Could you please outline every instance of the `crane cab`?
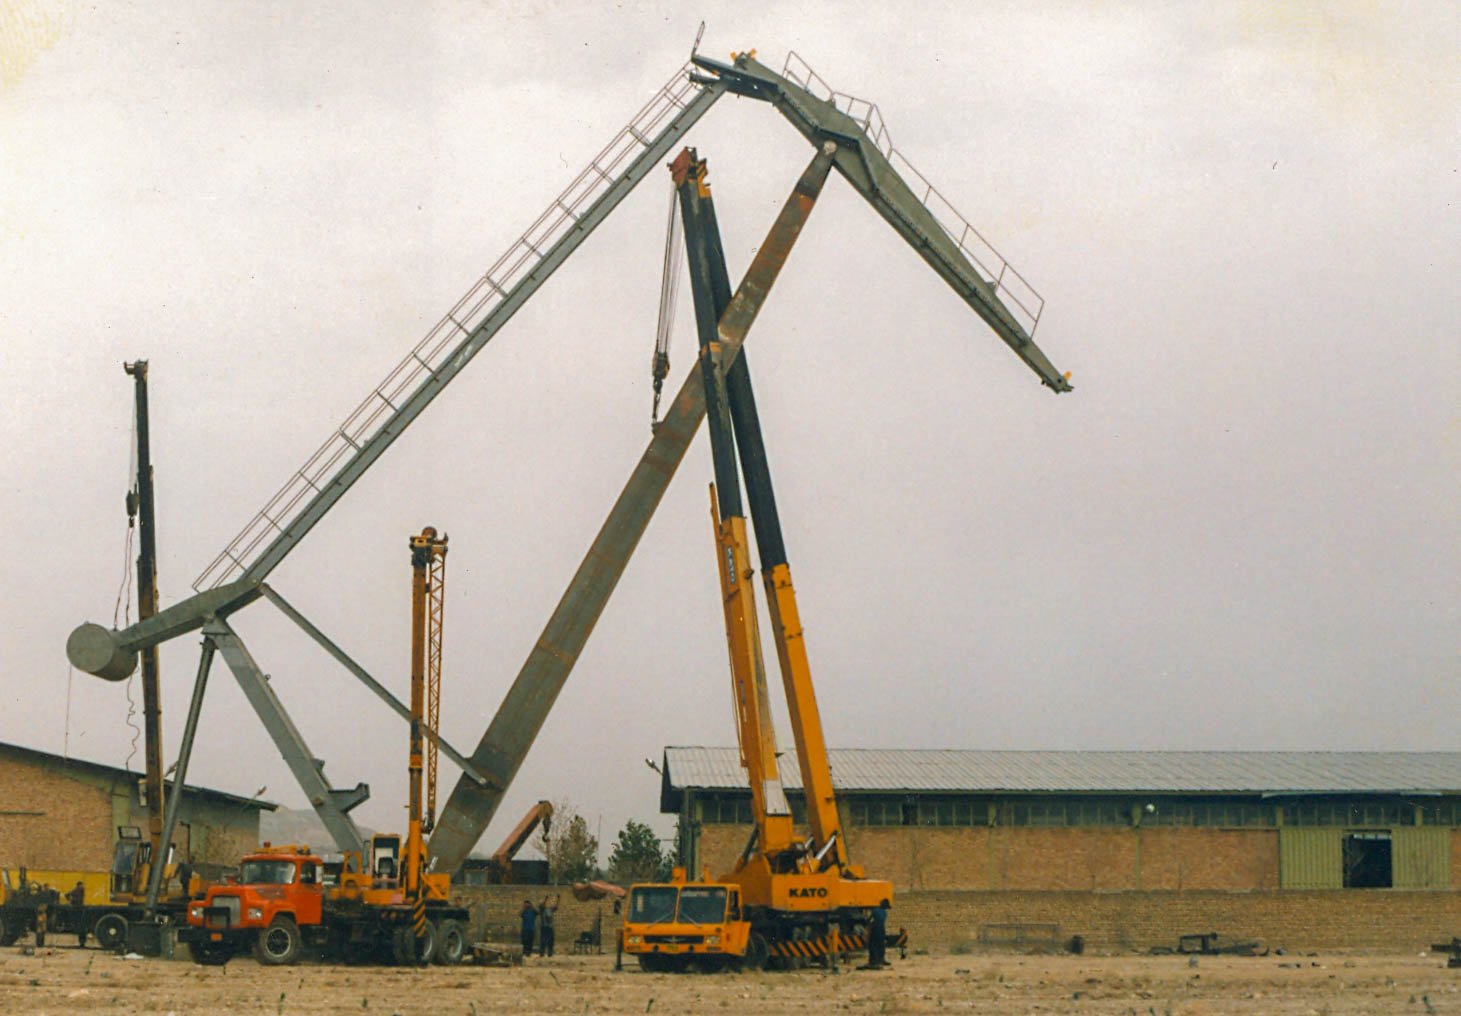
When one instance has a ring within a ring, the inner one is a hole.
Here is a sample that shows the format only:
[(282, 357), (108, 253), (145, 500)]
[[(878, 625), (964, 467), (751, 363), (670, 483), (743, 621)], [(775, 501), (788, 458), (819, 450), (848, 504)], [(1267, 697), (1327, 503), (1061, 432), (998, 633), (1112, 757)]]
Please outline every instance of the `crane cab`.
[(374, 834), (371, 839), (369, 847), (370, 866), (369, 871), (377, 887), (384, 888), (395, 887), (400, 877), (400, 865), (401, 837), (397, 834)]
[(751, 944), (751, 923), (743, 915), (739, 885), (722, 882), (685, 880), (683, 869), (675, 869), (675, 877), (668, 883), (635, 884), (630, 890), (622, 933), (622, 950), (637, 957), (641, 967), (648, 971), (680, 971), (693, 965), (703, 969), (716, 969), (742, 963)]

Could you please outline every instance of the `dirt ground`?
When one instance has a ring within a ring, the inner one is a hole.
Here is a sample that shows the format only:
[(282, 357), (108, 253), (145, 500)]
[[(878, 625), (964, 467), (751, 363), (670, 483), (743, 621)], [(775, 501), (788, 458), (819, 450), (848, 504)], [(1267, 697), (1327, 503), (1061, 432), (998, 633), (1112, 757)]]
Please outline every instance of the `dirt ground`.
[(285, 968), (260, 967), (251, 959), (238, 959), (219, 969), (160, 959), (125, 959), (94, 949), (42, 949), (27, 957), (19, 947), (0, 950), (0, 1014), (157, 1014), (163, 1016), (344, 1013), (389, 1016), (566, 1013), (576, 1014), (839, 1013), (1121, 1014), (1125, 1016), (1196, 1016), (1202, 1014), (1298, 1014), (1302, 1016), (1350, 1016), (1365, 1013), (1461, 1014), (1461, 970), (1447, 970), (1444, 955), (1344, 955), (1237, 957), (1130, 956), (912, 955), (883, 971), (804, 971), (745, 974), (646, 974), (631, 966), (616, 975), (612, 956), (533, 957), (517, 968), (474, 967), (406, 969), (307, 965)]

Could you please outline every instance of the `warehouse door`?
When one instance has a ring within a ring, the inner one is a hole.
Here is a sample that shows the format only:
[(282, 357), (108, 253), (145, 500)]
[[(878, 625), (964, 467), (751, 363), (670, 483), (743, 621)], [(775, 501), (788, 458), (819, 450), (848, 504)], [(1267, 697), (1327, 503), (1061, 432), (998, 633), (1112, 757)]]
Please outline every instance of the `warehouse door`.
[(1331, 827), (1286, 827), (1280, 829), (1280, 887), (1286, 889), (1338, 889), (1343, 887), (1342, 830)]
[(1347, 832), (1343, 840), (1343, 884), (1345, 888), (1390, 888), (1393, 884), (1393, 845), (1391, 833), (1387, 830)]
[(1403, 889), (1438, 889), (1449, 888), (1451, 879), (1450, 862), (1450, 848), (1451, 832), (1449, 828), (1427, 827), (1408, 827), (1392, 829), (1393, 851), (1393, 887)]

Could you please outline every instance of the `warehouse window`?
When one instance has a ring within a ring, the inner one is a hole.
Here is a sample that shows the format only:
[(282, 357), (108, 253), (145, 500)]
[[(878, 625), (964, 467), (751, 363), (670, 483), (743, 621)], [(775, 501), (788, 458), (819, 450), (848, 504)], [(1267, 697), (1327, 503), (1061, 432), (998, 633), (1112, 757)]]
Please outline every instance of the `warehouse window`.
[(1284, 822), (1289, 825), (1326, 826), (1381, 825), (1388, 826), (1415, 824), (1414, 806), (1398, 800), (1322, 798), (1299, 801), (1284, 806)]
[(1343, 840), (1343, 884), (1345, 888), (1390, 888), (1393, 883), (1391, 834), (1387, 831), (1349, 833)]
[(704, 798), (699, 803), (701, 820), (706, 823), (715, 824), (747, 824), (751, 822), (751, 804), (748, 796), (744, 797), (725, 796)]
[(1427, 804), (1422, 807), (1422, 822), (1428, 826), (1449, 826), (1453, 827), (1458, 825), (1458, 810), (1456, 801), (1444, 801)]
[(849, 802), (849, 815), (852, 823), (856, 825), (878, 826), (902, 824), (902, 802), (896, 799), (887, 799), (876, 797), (856, 797)]

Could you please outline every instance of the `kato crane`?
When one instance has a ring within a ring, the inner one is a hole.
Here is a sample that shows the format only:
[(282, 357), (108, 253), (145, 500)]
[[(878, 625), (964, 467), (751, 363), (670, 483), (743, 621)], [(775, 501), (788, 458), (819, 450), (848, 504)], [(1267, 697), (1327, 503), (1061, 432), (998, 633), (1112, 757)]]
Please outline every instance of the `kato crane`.
[[(679, 970), (691, 962), (707, 970), (727, 964), (761, 967), (771, 958), (793, 964), (813, 955), (831, 956), (866, 944), (871, 911), (894, 895), (891, 882), (868, 878), (862, 868), (850, 863), (838, 815), (829, 762), (745, 350), (727, 362), (720, 331), (732, 298), (705, 162), (687, 147), (670, 166), (682, 216), (699, 344), (699, 363), (714, 470), (710, 502), (733, 688), (740, 758), (749, 782), (753, 832), (731, 873), (688, 882), (682, 867), (671, 882), (633, 885), (621, 933), (622, 948), (648, 970)], [(740, 494), (743, 475), (805, 796), (810, 838), (799, 840), (780, 776), (756, 611), (744, 505)], [(810, 204), (819, 192), (837, 146), (829, 143), (799, 181), (796, 193)]]

